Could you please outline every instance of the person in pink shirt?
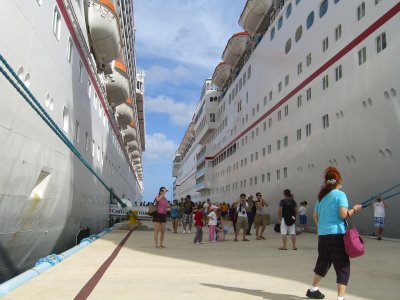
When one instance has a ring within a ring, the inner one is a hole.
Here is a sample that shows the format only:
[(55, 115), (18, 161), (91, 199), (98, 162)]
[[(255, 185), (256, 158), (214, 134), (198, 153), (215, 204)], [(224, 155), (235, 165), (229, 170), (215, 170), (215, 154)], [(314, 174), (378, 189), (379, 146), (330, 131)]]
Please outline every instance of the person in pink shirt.
[[(168, 202), (164, 194), (168, 191), (165, 187), (161, 187), (159, 190), (159, 194), (155, 197), (155, 201), (157, 206), (157, 211), (155, 215), (153, 216), (154, 232), (154, 239), (156, 248), (166, 248), (163, 244), (164, 240), (164, 236), (166, 223), (166, 215)], [(158, 244), (158, 236), (160, 232), (160, 241)]]

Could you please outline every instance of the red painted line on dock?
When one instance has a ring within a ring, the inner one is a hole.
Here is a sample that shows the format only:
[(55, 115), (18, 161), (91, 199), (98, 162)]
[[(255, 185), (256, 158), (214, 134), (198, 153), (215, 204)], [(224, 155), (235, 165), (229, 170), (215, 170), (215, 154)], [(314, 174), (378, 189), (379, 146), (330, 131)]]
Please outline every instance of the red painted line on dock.
[(130, 230), (123, 240), (122, 240), (109, 257), (101, 266), (97, 271), (74, 298), (74, 300), (83, 300), (88, 298), (107, 270), (117, 256), (124, 245), (131, 235), (133, 231), (134, 230)]

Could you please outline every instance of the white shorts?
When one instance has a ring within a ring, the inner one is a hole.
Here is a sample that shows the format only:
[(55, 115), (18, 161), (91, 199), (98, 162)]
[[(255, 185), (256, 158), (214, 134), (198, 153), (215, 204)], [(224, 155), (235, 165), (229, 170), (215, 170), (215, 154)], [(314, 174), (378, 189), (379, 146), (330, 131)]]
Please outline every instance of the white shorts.
[(280, 227), (281, 235), (285, 235), (289, 234), (292, 235), (296, 235), (295, 224), (291, 225), (292, 226), (287, 226), (285, 223), (284, 219), (282, 217), (282, 221)]

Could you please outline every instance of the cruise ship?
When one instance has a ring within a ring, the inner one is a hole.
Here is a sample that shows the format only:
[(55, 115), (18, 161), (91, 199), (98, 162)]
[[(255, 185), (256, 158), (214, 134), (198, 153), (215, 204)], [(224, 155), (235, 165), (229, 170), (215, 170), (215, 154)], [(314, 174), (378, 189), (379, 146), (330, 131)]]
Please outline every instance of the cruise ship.
[(0, 283), (32, 266), (40, 258), (52, 253), (59, 253), (75, 245), (77, 237), (81, 231), (97, 233), (108, 227), (110, 204), (141, 201), (143, 189), (142, 154), (145, 149), (144, 86), (144, 71), (137, 70), (135, 54), (134, 6), (131, 0), (10, 0), (2, 2), (0, 13), (1, 66), (0, 83), (0, 159), (1, 163), (0, 180)]
[[(194, 201), (233, 202), (241, 193), (254, 194), (261, 191), (269, 205), (272, 222), (277, 222), (278, 203), (283, 197), (283, 189), (290, 188), (297, 203), (308, 201), (308, 226), (314, 226), (312, 215), (318, 192), (323, 182), (323, 170), (329, 166), (338, 167), (344, 179), (343, 188), (351, 205), (358, 203), (372, 203), (379, 193), (387, 200), (385, 236), (399, 238), (400, 184), (398, 173), (400, 169), (400, 62), (399, 58), (400, 48), (400, 2), (392, 0), (345, 1), (341, 0), (299, 1), (246, 0), (238, 22), (244, 31), (232, 35), (227, 42), (220, 62), (204, 84), (196, 110), (173, 160), (174, 198), (179, 199), (190, 193)], [(373, 233), (373, 209), (366, 208), (353, 218), (356, 224), (363, 233)]]

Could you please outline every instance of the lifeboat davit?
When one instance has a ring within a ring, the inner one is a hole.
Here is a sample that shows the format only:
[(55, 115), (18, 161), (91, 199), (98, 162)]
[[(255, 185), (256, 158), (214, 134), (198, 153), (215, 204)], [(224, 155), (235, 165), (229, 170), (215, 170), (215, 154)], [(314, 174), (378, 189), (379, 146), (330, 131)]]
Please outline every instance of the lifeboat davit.
[(220, 88), (221, 88), (225, 85), (227, 80), (230, 76), (231, 72), (232, 69), (230, 65), (229, 65), (224, 62), (220, 62), (216, 67), (213, 74), (212, 79), (213, 83)]
[[(248, 0), (244, 8), (240, 18), (239, 23), (245, 31), (246, 30), (252, 37), (259, 32), (259, 29), (266, 27), (267, 23), (269, 20), (269, 15), (272, 11), (273, 7), (273, 0)], [(261, 26), (264, 24), (266, 26)]]
[(127, 103), (124, 103), (117, 106), (115, 110), (115, 116), (120, 127), (121, 128), (125, 129), (133, 120), (133, 111), (131, 107), (128, 103), (129, 103), (127, 100)]
[(249, 33), (245, 32), (241, 32), (233, 35), (229, 40), (227, 44), (223, 53), (222, 59), (234, 69), (245, 51), (249, 45), (250, 37)]
[(129, 95), (129, 88), (128, 75), (127, 70), (124, 64), (119, 60), (115, 60), (112, 65), (113, 71), (108, 77), (106, 82), (106, 86), (107, 96), (110, 103), (114, 107), (119, 105), (125, 102)]
[(118, 55), (120, 51), (120, 40), (118, 20), (115, 6), (111, 0), (88, 0), (88, 21), (90, 36), (90, 40), (96, 61), (100, 65), (112, 62)]
[(128, 125), (126, 129), (122, 130), (122, 136), (125, 143), (126, 144), (127, 144), (132, 141), (136, 139), (137, 138), (137, 134), (136, 129), (133, 125), (132, 123)]

